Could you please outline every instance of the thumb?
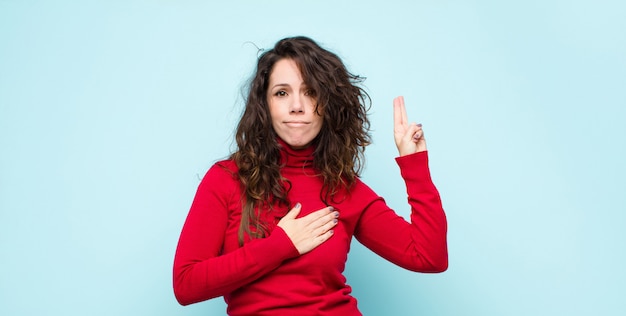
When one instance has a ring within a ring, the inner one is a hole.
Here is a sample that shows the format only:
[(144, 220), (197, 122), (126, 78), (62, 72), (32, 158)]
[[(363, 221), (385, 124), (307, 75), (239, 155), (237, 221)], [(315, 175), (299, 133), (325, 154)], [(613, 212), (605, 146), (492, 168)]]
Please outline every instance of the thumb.
[(415, 135), (418, 130), (418, 127), (416, 123), (411, 123), (407, 129), (405, 133), (405, 135), (403, 135), (403, 140), (408, 143), (408, 142), (412, 141)]
[(301, 205), (300, 203), (296, 203), (296, 205), (282, 218), (295, 219), (300, 212), (301, 210)]

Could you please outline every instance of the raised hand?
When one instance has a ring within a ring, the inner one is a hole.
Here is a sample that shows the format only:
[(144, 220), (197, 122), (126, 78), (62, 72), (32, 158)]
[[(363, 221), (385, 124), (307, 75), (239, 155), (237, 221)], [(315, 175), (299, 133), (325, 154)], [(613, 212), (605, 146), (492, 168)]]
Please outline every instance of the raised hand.
[(410, 154), (427, 150), (424, 135), (421, 124), (411, 123), (409, 125), (407, 118), (406, 110), (403, 97), (399, 96), (394, 99), (394, 136), (396, 145), (400, 156), (404, 156)]
[(291, 240), (300, 254), (305, 254), (318, 246), (330, 238), (333, 234), (332, 228), (337, 224), (339, 213), (330, 206), (319, 210), (300, 218), (296, 218), (301, 209), (301, 204), (297, 202), (297, 205), (293, 208), (281, 219), (277, 225), (283, 229)]

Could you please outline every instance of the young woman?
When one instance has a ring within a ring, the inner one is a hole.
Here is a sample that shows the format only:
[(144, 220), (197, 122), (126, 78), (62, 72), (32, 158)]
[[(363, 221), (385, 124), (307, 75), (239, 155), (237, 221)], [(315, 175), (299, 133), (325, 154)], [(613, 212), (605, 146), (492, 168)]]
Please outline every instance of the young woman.
[(238, 149), (229, 159), (216, 163), (207, 173), (200, 184), (180, 236), (173, 268), (174, 292), (179, 303), (185, 305), (224, 296), (229, 315), (361, 315), (343, 273), (352, 237), (382, 257), (406, 269), (421, 272), (441, 272), (447, 269), (446, 219), (438, 193), (430, 177), (424, 133), (420, 124), (408, 123), (403, 97), (394, 99), (394, 135), (399, 154), (397, 161), (406, 184), (411, 212), (410, 224), (387, 206), (384, 201), (358, 178), (362, 164), (364, 147), (370, 142), (366, 103), (370, 98), (358, 85), (362, 78), (350, 74), (337, 56), (304, 36), (281, 39), (274, 47), (260, 56), (236, 135)]

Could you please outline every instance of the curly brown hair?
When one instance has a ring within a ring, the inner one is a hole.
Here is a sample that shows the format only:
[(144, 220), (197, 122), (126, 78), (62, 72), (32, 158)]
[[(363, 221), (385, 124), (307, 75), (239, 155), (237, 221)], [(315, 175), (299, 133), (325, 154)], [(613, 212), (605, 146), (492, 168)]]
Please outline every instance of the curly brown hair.
[(266, 225), (260, 220), (259, 211), (266, 209), (271, 210), (274, 206), (291, 207), (286, 195), (290, 186), (280, 173), (280, 151), (276, 133), (273, 129), (267, 98), (269, 80), (274, 64), (281, 59), (292, 59), (298, 66), (306, 86), (311, 89), (316, 100), (315, 112), (323, 117), (323, 126), (313, 142), (316, 146), (313, 155), (313, 165), (323, 179), (323, 189), (319, 197), (327, 204), (341, 188), (349, 189), (355, 182), (364, 164), (364, 151), (366, 146), (370, 144), (369, 123), (366, 113), (371, 103), (370, 97), (359, 85), (365, 78), (350, 73), (337, 55), (322, 48), (310, 38), (299, 36), (281, 39), (273, 48), (264, 52), (258, 59), (256, 71), (251, 79), (244, 112), (236, 129), (236, 140), (238, 148), (231, 156), (238, 168), (238, 177), (242, 187), (244, 204), (239, 232), (239, 244), (243, 244), (245, 233), (252, 238), (264, 238), (267, 233)]

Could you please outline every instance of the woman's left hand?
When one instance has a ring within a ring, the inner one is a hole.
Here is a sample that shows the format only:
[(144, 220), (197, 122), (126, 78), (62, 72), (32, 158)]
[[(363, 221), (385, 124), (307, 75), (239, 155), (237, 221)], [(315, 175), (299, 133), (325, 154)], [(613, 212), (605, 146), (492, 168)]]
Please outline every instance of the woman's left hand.
[(394, 136), (396, 145), (400, 156), (403, 156), (427, 150), (424, 135), (421, 124), (411, 123), (409, 125), (407, 118), (406, 110), (403, 97), (399, 96), (394, 99)]

